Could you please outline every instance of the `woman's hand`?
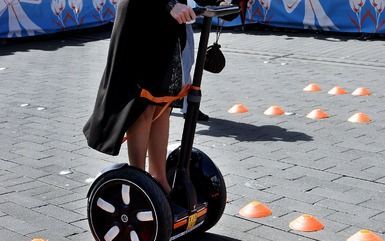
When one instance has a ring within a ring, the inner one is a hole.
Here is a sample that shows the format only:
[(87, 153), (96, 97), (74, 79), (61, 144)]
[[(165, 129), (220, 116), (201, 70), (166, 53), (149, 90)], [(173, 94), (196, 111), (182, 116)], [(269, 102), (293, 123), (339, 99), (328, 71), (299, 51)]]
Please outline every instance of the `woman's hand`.
[(171, 10), (170, 13), (175, 20), (180, 24), (194, 21), (196, 18), (196, 16), (192, 8), (184, 4), (178, 3), (177, 2)]

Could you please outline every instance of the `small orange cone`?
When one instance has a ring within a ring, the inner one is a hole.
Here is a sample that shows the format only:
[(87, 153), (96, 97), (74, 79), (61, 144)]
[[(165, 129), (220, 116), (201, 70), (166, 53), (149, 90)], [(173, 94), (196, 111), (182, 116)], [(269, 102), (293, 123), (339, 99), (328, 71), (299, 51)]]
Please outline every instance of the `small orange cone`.
[(267, 115), (272, 116), (276, 116), (283, 115), (285, 113), (282, 107), (278, 106), (272, 106), (270, 107), (266, 110), (265, 110), (264, 114)]
[(235, 105), (228, 110), (228, 113), (233, 113), (231, 114), (238, 113), (243, 113), (248, 112), (248, 108), (242, 104), (237, 104)]
[(367, 114), (360, 112), (358, 113), (357, 113), (352, 116), (348, 119), (349, 122), (356, 123), (368, 123), (372, 121), (370, 117)]
[(314, 217), (310, 215), (306, 214), (304, 214), (292, 221), (289, 225), (290, 228), (297, 231), (310, 232), (322, 230), (324, 227), (324, 225), (318, 220)]
[(321, 90), (320, 86), (316, 84), (312, 83), (308, 85), (302, 90), (305, 92), (317, 92)]
[(38, 238), (35, 238), (30, 241), (46, 241), (46, 240)]
[(257, 201), (253, 201), (244, 207), (240, 209), (239, 214), (244, 217), (251, 218), (260, 218), (269, 216), (273, 213), (272, 212), (266, 205), (262, 203)]
[(333, 87), (331, 90), (329, 90), (328, 94), (333, 95), (343, 95), (348, 93), (347, 91), (342, 88), (338, 86)]
[(356, 233), (346, 240), (349, 241), (384, 241), (381, 237), (374, 233), (369, 230), (360, 230), (360, 231)]
[(316, 109), (312, 111), (305, 117), (316, 120), (327, 118), (329, 117), (328, 113), (321, 109)]
[(363, 87), (360, 87), (358, 88), (352, 92), (352, 95), (355, 96), (367, 96), (371, 95), (371, 91), (367, 88)]

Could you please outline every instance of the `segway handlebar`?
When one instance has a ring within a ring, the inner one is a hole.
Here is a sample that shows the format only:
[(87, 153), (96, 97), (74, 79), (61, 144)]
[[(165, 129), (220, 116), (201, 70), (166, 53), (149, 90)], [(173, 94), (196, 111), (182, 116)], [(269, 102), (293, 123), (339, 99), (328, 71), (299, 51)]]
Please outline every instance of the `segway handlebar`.
[(230, 5), (226, 6), (215, 6), (197, 7), (193, 8), (193, 10), (197, 16), (212, 17), (220, 17), (228, 15), (233, 14), (240, 12), (240, 8), (238, 6), (234, 5)]

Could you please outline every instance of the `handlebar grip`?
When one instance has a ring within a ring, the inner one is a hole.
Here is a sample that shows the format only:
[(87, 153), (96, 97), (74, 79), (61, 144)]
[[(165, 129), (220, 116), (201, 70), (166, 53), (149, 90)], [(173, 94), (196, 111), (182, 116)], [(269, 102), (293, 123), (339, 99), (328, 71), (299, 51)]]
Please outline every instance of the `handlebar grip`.
[(194, 7), (193, 10), (196, 16), (201, 16), (206, 10), (206, 8), (202, 7)]
[(220, 17), (240, 12), (240, 10), (239, 6), (234, 5), (231, 5), (227, 6), (215, 6), (199, 7), (193, 8), (193, 10), (197, 16), (214, 17)]

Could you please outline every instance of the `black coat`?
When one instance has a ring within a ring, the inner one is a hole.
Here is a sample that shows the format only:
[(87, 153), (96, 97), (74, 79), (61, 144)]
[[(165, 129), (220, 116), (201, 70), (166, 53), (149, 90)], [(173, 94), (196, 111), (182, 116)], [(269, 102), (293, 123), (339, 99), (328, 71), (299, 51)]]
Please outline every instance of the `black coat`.
[(167, 65), (173, 56), (178, 38), (183, 46), (185, 42), (185, 26), (177, 23), (170, 15), (167, 6), (168, 0), (121, 0), (118, 6), (116, 18), (112, 32), (108, 54), (106, 67), (99, 87), (93, 112), (83, 129), (86, 138), (89, 146), (101, 152), (112, 155), (118, 155), (124, 134), (146, 108), (148, 102), (139, 96), (141, 88), (147, 89), (155, 96), (163, 96), (161, 87), (167, 75)]

